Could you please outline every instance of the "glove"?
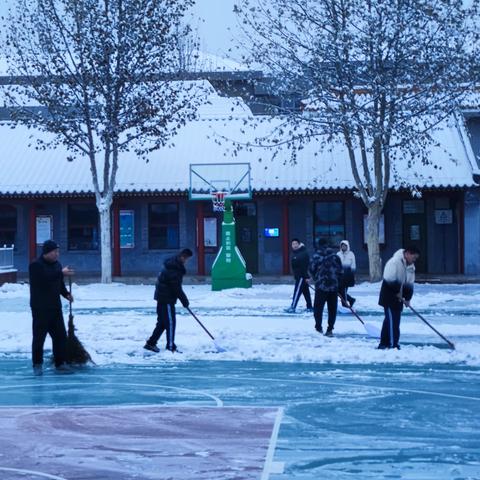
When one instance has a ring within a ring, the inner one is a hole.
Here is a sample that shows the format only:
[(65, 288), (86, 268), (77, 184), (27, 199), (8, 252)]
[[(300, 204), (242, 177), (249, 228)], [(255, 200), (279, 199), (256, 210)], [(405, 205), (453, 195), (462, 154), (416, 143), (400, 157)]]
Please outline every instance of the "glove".
[(189, 302), (187, 299), (184, 303), (183, 301), (182, 304), (184, 308), (188, 308), (189, 306)]

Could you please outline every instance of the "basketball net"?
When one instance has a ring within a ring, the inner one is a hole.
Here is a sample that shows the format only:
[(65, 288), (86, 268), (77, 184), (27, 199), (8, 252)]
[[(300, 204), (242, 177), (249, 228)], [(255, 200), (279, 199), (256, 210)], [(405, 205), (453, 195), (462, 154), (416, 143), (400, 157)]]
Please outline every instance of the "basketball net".
[(215, 192), (212, 192), (211, 195), (212, 195), (213, 209), (214, 212), (224, 212), (225, 210), (225, 198), (227, 194), (227, 192), (223, 191), (219, 191)]

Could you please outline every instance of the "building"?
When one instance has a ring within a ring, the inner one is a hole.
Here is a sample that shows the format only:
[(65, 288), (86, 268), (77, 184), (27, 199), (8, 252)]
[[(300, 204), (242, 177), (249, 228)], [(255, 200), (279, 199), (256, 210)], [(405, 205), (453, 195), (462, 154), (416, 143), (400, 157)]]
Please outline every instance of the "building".
[[(339, 144), (324, 152), (314, 141), (300, 152), (296, 164), (292, 164), (289, 151), (282, 151), (273, 161), (271, 151), (242, 149), (234, 156), (232, 140), (243, 141), (253, 138), (254, 129), (244, 125), (251, 112), (244, 102), (220, 96), (212, 88), (209, 105), (202, 107), (199, 120), (188, 124), (173, 141), (174, 146), (154, 152), (147, 163), (128, 153), (121, 157), (113, 210), (113, 274), (117, 276), (154, 275), (159, 269), (163, 258), (186, 246), (193, 247), (196, 257), (189, 270), (200, 275), (208, 274), (219, 246), (221, 215), (212, 212), (211, 202), (191, 202), (188, 198), (188, 168), (191, 163), (247, 162), (251, 164), (253, 197), (250, 201), (235, 202), (235, 211), (238, 245), (252, 274), (276, 275), (289, 273), (290, 238), (299, 236), (311, 250), (317, 237), (324, 236), (334, 244), (347, 237), (356, 255), (359, 271), (367, 273), (368, 263), (364, 225), (366, 209), (354, 194), (355, 189), (346, 150)], [(417, 244), (422, 253), (417, 271), (433, 274), (480, 274), (480, 199), (478, 154), (480, 149), (480, 121), (472, 112), (465, 123), (459, 119), (444, 123), (435, 134), (439, 144), (431, 149), (431, 165), (418, 165), (414, 171), (401, 161), (394, 166), (399, 179), (415, 185), (421, 196), (413, 198), (409, 190), (400, 188), (391, 190), (383, 215), (381, 252), (384, 261), (404, 244)], [(35, 150), (35, 138), (42, 133), (19, 126), (13, 128), (5, 113), (0, 129), (0, 244), (15, 244), (15, 265), (20, 275), (27, 272), (29, 262), (39, 254), (41, 242), (52, 237), (62, 246), (62, 263), (73, 266), (79, 274), (91, 275), (100, 273), (99, 222), (92, 191), (88, 161), (79, 157), (67, 162), (68, 152), (60, 147), (53, 150)], [(256, 78), (235, 73), (234, 90)], [(218, 90), (225, 92), (232, 88), (232, 81), (224, 81)], [(197, 239), (197, 232), (203, 232), (203, 239)], [(267, 124), (254, 128), (271, 128)], [(221, 75), (213, 83), (222, 81)]]

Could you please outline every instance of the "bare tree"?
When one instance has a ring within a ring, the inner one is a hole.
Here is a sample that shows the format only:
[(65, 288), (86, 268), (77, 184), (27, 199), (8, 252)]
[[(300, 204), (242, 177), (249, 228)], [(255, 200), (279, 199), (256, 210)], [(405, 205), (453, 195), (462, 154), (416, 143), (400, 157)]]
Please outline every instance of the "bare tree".
[(256, 145), (276, 146), (287, 145), (296, 160), (296, 152), (312, 139), (327, 148), (338, 140), (346, 147), (358, 196), (368, 210), (367, 241), (368, 245), (370, 278), (374, 281), (381, 279), (381, 262), (378, 237), (379, 221), (391, 187), (408, 187), (415, 191), (418, 184), (406, 184), (401, 171), (396, 168), (396, 159), (408, 157), (412, 169), (420, 162), (431, 162), (428, 152), (433, 141), (432, 132), (439, 123), (452, 116), (470, 85), (473, 61), (478, 53), (478, 37), (475, 32), (479, 17), (477, 0), (467, 10), (459, 0), (239, 0), (236, 10), (241, 20), (249, 49), (248, 61), (262, 65), (275, 80), (273, 84), (279, 97), (294, 94), (303, 101), (304, 109), (278, 109), (277, 126), (268, 138), (256, 138)]
[(100, 221), (102, 282), (111, 282), (111, 225), (110, 214), (119, 163), (123, 153), (132, 151), (141, 159), (147, 159), (149, 152), (164, 146), (187, 121), (195, 118), (198, 105), (203, 99), (200, 91), (194, 83), (182, 81), (178, 73), (185, 65), (179, 65), (178, 47), (188, 36), (189, 30), (183, 20), (186, 9), (191, 6), (194, 0), (18, 0), (17, 9), (10, 14), (7, 47), (10, 74), (22, 78), (22, 82), (9, 88), (10, 105), (26, 106), (33, 101), (44, 107), (44, 113), (23, 108), (17, 109), (17, 120), (26, 124), (54, 134), (54, 140), (48, 143), (42, 142), (42, 148), (66, 145), (73, 156), (81, 156), (89, 161), (93, 185)]

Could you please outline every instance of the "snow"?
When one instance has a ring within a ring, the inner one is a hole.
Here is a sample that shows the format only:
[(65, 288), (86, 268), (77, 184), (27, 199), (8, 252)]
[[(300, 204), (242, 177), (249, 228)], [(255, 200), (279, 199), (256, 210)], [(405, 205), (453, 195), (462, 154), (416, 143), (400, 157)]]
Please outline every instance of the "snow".
[[(269, 191), (327, 189), (354, 189), (355, 185), (348, 155), (344, 146), (340, 144), (332, 145), (331, 149), (321, 150), (321, 140), (312, 141), (298, 152), (297, 163), (291, 163), (291, 153), (285, 146), (274, 160), (272, 150), (258, 148), (234, 152), (234, 142), (252, 142), (256, 136), (266, 136), (277, 120), (256, 125), (245, 125), (247, 110), (242, 104), (235, 104), (235, 99), (226, 100), (212, 94), (210, 98), (212, 104), (203, 106), (200, 113), (204, 115), (200, 120), (190, 122), (173, 137), (169, 145), (150, 154), (148, 163), (138, 159), (134, 152), (123, 152), (119, 160), (116, 191), (123, 192), (187, 192), (189, 185), (188, 167), (192, 163), (218, 163), (247, 162), (251, 164), (252, 188), (256, 192)], [(92, 192), (91, 175), (86, 157), (75, 158), (70, 164), (66, 162), (69, 153), (63, 144), (54, 149), (35, 150), (35, 139), (41, 136), (48, 141), (50, 135), (21, 125), (13, 129), (9, 123), (0, 123), (0, 142), (4, 147), (4, 154), (0, 158), (0, 170), (2, 174), (0, 193), (7, 194)], [(472, 176), (472, 163), (456, 127), (445, 125), (435, 134), (441, 142), (440, 146), (432, 146), (431, 155), (433, 163), (428, 165), (418, 164), (413, 168), (408, 167), (408, 159), (400, 159), (395, 163), (400, 181), (423, 187), (470, 187), (476, 185)]]
[[(124, 364), (145, 365), (193, 360), (220, 360), (274, 362), (307, 362), (341, 364), (381, 364), (430, 365), (434, 364), (480, 366), (480, 315), (478, 308), (480, 297), (480, 285), (417, 285), (412, 306), (426, 317), (439, 331), (456, 345), (455, 352), (443, 347), (447, 345), (410, 311), (403, 313), (401, 329), (402, 350), (380, 351), (376, 349), (378, 341), (367, 337), (361, 323), (349, 314), (338, 314), (334, 338), (327, 338), (315, 332), (312, 314), (303, 313), (294, 315), (284, 314), (283, 309), (289, 306), (293, 285), (256, 285), (250, 289), (233, 289), (213, 293), (208, 285), (186, 285), (185, 290), (190, 299), (192, 309), (226, 351), (216, 354), (213, 343), (197, 323), (181, 306), (177, 306), (177, 324), (176, 343), (183, 354), (172, 354), (164, 349), (165, 338), (161, 338), (159, 344), (162, 350), (159, 354), (151, 354), (141, 348), (155, 326), (156, 318), (153, 285), (128, 285), (114, 283), (108, 284), (73, 285), (76, 333), (98, 365)], [(28, 305), (29, 289), (27, 284), (5, 284), (0, 289), (0, 310), (2, 314), (0, 326), (1, 350), (5, 356), (29, 359), (31, 342), (31, 319)], [(357, 298), (356, 309), (365, 321), (379, 328), (383, 319), (381, 307), (377, 306), (379, 284), (361, 283), (349, 292)], [(50, 349), (49, 339), (46, 344)]]

